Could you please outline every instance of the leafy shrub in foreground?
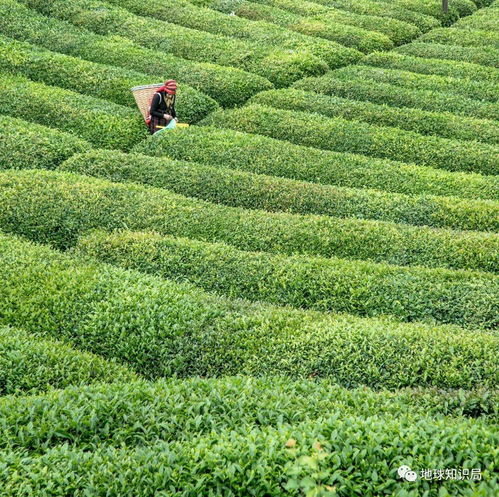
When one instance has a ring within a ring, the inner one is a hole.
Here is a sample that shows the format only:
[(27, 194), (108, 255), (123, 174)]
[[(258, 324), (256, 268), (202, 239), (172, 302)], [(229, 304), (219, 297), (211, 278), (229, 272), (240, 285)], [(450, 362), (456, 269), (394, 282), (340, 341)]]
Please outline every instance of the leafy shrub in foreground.
[(405, 88), (401, 86), (370, 80), (357, 79), (353, 80), (342, 80), (335, 77), (335, 73), (331, 72), (321, 77), (313, 78), (306, 78), (293, 84), (294, 88), (348, 98), (354, 100), (369, 101), (373, 103), (384, 104), (397, 107), (409, 107), (436, 112), (449, 112), (470, 117), (499, 120), (499, 107), (496, 103), (484, 102), (458, 95), (439, 91)]
[(0, 73), (0, 113), (16, 117), (23, 117), (36, 123), (60, 129), (75, 135), (90, 142), (93, 146), (108, 148), (128, 149), (146, 137), (148, 132), (141, 114), (136, 110), (106, 101), (67, 90), (31, 81), (24, 77), (4, 73)]
[(330, 118), (317, 114), (282, 110), (256, 105), (251, 105), (238, 109), (216, 111), (199, 123), (228, 128), (249, 133), (256, 133), (291, 142), (295, 144), (345, 152), (353, 152), (375, 157), (391, 159), (455, 171), (477, 172), (492, 175), (499, 173), (499, 164), (497, 160), (499, 147), (482, 143), (451, 140), (433, 136), (425, 136), (412, 132), (390, 127), (383, 127), (341, 118)]
[(473, 47), (484, 48), (488, 47), (497, 49), (499, 45), (499, 33), (493, 31), (479, 30), (463, 30), (439, 28), (431, 31), (419, 38), (419, 41), (432, 43), (454, 45), (465, 47)]
[(432, 43), (414, 43), (395, 48), (395, 50), (399, 53), (421, 57), (460, 61), (499, 68), (499, 50), (488, 47), (465, 47)]
[(186, 197), (161, 189), (134, 184), (121, 184), (70, 173), (39, 170), (21, 171), (0, 172), (0, 229), (29, 237), (40, 242), (63, 248), (73, 246), (80, 235), (93, 228), (112, 229), (153, 230), (161, 233), (213, 242), (225, 242), (243, 250), (264, 251), (276, 253), (333, 256), (399, 264), (498, 271), (499, 237), (492, 233), (447, 230), (367, 220), (333, 218), (326, 216), (273, 213), (224, 206)]
[(241, 298), (322, 311), (346, 312), (362, 316), (377, 316), (390, 315), (402, 321), (430, 321), (473, 328), (496, 328), (499, 324), (496, 309), (499, 304), (499, 277), (483, 273), (415, 268), (404, 268), (358, 261), (278, 256), (265, 253), (244, 252), (222, 244), (212, 244), (183, 239), (176, 239), (148, 233), (133, 233), (127, 232), (109, 235), (102, 231), (81, 239), (77, 247), (77, 253), (91, 256), (103, 261), (179, 281), (188, 281), (209, 291), (225, 294), (232, 298)]
[(18, 329), (7, 327), (0, 327), (0, 395), (21, 395), (34, 394), (57, 388), (64, 388), (71, 385), (85, 385), (98, 382), (130, 381), (137, 378), (133, 373), (122, 366), (94, 355), (76, 350), (62, 343), (42, 339)]
[(88, 260), (88, 262), (13, 238), (0, 236), (0, 275), (4, 283), (0, 290), (1, 322), (15, 325), (22, 321), (27, 332), (32, 330), (70, 342), (77, 347), (125, 363), (148, 378), (166, 376), (246, 374), (260, 376), (279, 374), (292, 377), (324, 376), (347, 387), (362, 385), (391, 389), (407, 386), (451, 388), (491, 387), (498, 383), (496, 358), (499, 351), (499, 337), (485, 332), (474, 333), (455, 327), (434, 327), (418, 324), (403, 324), (388, 320), (367, 319), (274, 307), (226, 299), (205, 292), (189, 284), (172, 282)]
[(450, 94), (462, 95), (467, 98), (474, 99), (481, 101), (497, 102), (499, 98), (499, 86), (498, 82), (482, 81), (478, 81), (460, 78), (435, 75), (421, 74), (407, 70), (402, 70), (359, 65), (355, 65), (339, 69), (330, 74), (336, 78), (345, 81), (349, 81), (356, 80), (381, 82), (416, 90), (426, 90)]
[(270, 89), (273, 85), (267, 80), (257, 75), (232, 68), (203, 63), (198, 63), (139, 46), (124, 38), (98, 35), (77, 27), (67, 22), (44, 16), (12, 0), (3, 0), (0, 4), (0, 32), (19, 40), (31, 42), (51, 50), (99, 63), (122, 67), (151, 75), (158, 82), (171, 78), (178, 80), (181, 85), (185, 83), (209, 95), (222, 105), (230, 107), (244, 103), (250, 95), (262, 90)]
[(297, 424), (307, 420), (318, 420), (341, 410), (344, 416), (398, 415), (406, 417), (433, 416), (442, 414), (481, 417), (479, 422), (497, 416), (498, 392), (485, 390), (451, 391), (432, 389), (405, 389), (394, 392), (375, 392), (366, 388), (347, 389), (323, 380), (294, 380), (279, 377), (267, 378), (226, 377), (218, 378), (161, 379), (154, 382), (138, 381), (77, 387), (34, 397), (11, 397), (0, 402), (0, 418), (4, 424), (0, 443), (3, 450), (25, 448), (34, 453), (41, 453), (54, 446), (68, 442), (74, 447), (98, 448), (101, 443), (131, 447), (160, 441), (189, 440), (194, 436), (227, 430), (241, 433), (251, 425), (272, 426), (283, 424)]
[[(243, 434), (229, 429), (193, 438), (188, 441), (164, 442), (136, 448), (114, 447), (105, 444), (93, 451), (73, 448), (68, 444), (49, 450), (41, 456), (18, 452), (4, 452), (0, 481), (7, 490), (6, 497), (19, 497), (17, 490), (21, 486), (38, 495), (49, 494), (56, 497), (78, 494), (105, 495), (112, 497), (171, 494), (178, 495), (217, 495), (222, 487), (225, 495), (244, 497), (248, 495), (248, 477), (253, 495), (271, 497), (307, 495), (327, 496), (334, 492), (337, 496), (348, 497), (356, 494), (368, 497), (378, 497), (380, 485), (391, 496), (415, 495), (436, 496), (474, 497), (478, 495), (493, 495), (497, 485), (496, 475), (498, 434), (491, 425), (474, 420), (397, 416), (344, 416), (340, 410), (325, 414), (323, 418), (288, 424), (280, 423), (276, 426), (248, 426)], [(462, 468), (463, 463), (469, 471), (476, 460), (480, 466), (483, 481), (445, 479), (437, 485), (430, 481), (420, 480), (412, 484), (397, 477), (397, 468), (404, 463), (414, 468)]]
[[(165, 52), (177, 56), (200, 62), (209, 62), (226, 66), (231, 66), (259, 74), (280, 86), (288, 85), (292, 82), (308, 75), (316, 75), (324, 73), (329, 68), (325, 62), (309, 53), (305, 52), (296, 53), (233, 39), (179, 26), (179, 25), (137, 16), (121, 8), (96, 0), (73, 0), (70, 5), (64, 0), (21, 0), (22, 2), (44, 14), (68, 21), (102, 35), (120, 35), (148, 48)], [(360, 59), (360, 53), (343, 47), (343, 52), (337, 51), (342, 60), (337, 66)]]
[(389, 126), (416, 132), (425, 135), (434, 135), (450, 139), (473, 141), (480, 141), (486, 143), (499, 144), (499, 126), (495, 121), (470, 118), (449, 113), (440, 113), (405, 107), (395, 107), (367, 102), (352, 100), (290, 88), (263, 92), (259, 93), (250, 99), (249, 103), (262, 105), (287, 110), (318, 113), (330, 117), (340, 117), (348, 119), (361, 121), (380, 126)]
[(9, 116), (0, 115), (0, 169), (24, 169), (36, 168), (53, 169), (74, 154), (90, 150), (91, 144), (66, 133)]
[[(16, 73), (20, 73), (33, 80), (75, 91), (122, 105), (137, 107), (131, 91), (132, 87), (151, 83), (151, 76), (120, 68), (86, 61), (78, 58), (57, 53), (26, 43), (17, 41), (0, 35), (0, 49), (3, 55), (0, 61), (0, 70)], [(185, 85), (179, 85), (179, 89), (176, 102), (177, 114), (182, 121), (190, 123), (198, 121), (218, 107), (217, 103), (206, 95)]]
[[(497, 70), (477, 64), (466, 62), (451, 61), (429, 58), (416, 57), (393, 52), (374, 53), (362, 59), (362, 64), (385, 68), (404, 70), (425, 74), (433, 75), (448, 76), (455, 78), (464, 78), (464, 79), (489, 81), (496, 84), (499, 82), (499, 74)], [(404, 47), (400, 47), (400, 50)]]
[(484, 176), (472, 173), (452, 173), (447, 171), (358, 155), (323, 150), (301, 146), (267, 137), (207, 126), (192, 126), (187, 129), (178, 129), (173, 133), (147, 139), (136, 145), (132, 151), (158, 157), (169, 157), (180, 160), (196, 161), (214, 166), (319, 183), (358, 188), (376, 189), (397, 193), (454, 196), (466, 198), (489, 199), (499, 200), (499, 176)]
[(496, 215), (499, 203), (490, 201), (473, 201), (453, 198), (422, 196), (416, 197), (390, 194), (369, 190), (354, 190), (266, 176), (191, 162), (179, 162), (164, 158), (153, 159), (149, 156), (105, 151), (93, 151), (86, 154), (74, 155), (62, 165), (60, 169), (120, 182), (134, 182), (170, 190), (183, 195), (232, 206), (271, 211), (282, 211), (303, 214), (321, 214), (340, 217), (354, 217), (362, 219), (374, 219), (418, 225), (487, 231), (499, 231), (499, 220)]

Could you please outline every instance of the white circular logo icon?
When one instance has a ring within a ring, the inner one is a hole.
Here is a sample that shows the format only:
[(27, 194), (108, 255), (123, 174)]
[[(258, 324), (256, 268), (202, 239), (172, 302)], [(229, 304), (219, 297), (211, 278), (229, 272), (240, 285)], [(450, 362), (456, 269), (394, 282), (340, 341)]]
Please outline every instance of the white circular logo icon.
[(413, 482), (417, 479), (417, 473), (413, 471), (412, 471), (410, 467), (406, 465), (403, 465), (399, 467), (397, 471), (400, 478)]

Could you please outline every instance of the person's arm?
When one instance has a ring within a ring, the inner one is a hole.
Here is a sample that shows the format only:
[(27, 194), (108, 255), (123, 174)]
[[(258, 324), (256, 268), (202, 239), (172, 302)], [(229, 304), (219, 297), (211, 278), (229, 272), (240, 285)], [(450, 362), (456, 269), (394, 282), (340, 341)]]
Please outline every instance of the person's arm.
[(151, 116), (162, 118), (164, 117), (164, 113), (159, 109), (160, 100), (160, 96), (157, 92), (153, 97), (151, 104), (150, 111)]
[(171, 110), (171, 115), (174, 120), (177, 116), (175, 108), (175, 106), (173, 103)]

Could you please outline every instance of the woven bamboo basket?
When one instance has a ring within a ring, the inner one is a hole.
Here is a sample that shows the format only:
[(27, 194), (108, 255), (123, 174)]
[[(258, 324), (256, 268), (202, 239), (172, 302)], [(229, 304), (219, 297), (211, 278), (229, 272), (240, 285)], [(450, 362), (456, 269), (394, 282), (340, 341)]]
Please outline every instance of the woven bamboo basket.
[(163, 85), (161, 84), (157, 84), (138, 86), (131, 89), (138, 107), (145, 121), (146, 117), (147, 118), (149, 106), (153, 95), (156, 91), (156, 90)]

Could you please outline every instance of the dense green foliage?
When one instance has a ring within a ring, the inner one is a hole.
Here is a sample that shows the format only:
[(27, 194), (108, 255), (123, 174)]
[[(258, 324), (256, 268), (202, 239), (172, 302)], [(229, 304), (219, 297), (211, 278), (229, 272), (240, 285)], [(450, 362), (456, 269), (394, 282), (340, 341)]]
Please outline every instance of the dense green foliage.
[[(16, 41), (0, 35), (0, 48), (2, 55), (0, 62), (0, 70), (21, 74), (33, 80), (79, 92), (110, 101), (122, 105), (137, 107), (130, 89), (135, 86), (149, 84), (152, 76), (116, 67), (89, 62), (78, 58), (57, 53), (26, 43)], [(188, 86), (180, 85), (176, 102), (176, 108), (180, 119), (184, 122), (191, 123), (199, 120), (218, 107), (217, 103), (206, 95)]]
[[(443, 76), (449, 76), (453, 78), (463, 78), (477, 81), (481, 80), (488, 81), (499, 84), (499, 71), (496, 69), (479, 65), (468, 62), (451, 61), (405, 55), (401, 53), (389, 52), (382, 53), (378, 52), (370, 55), (362, 59), (362, 64), (389, 69), (398, 69), (417, 73), (438, 75)], [(462, 83), (454, 80), (454, 84), (459, 85)], [(413, 45), (406, 45), (409, 47)]]
[(6, 73), (0, 73), (0, 113), (16, 117), (21, 117), (29, 121), (66, 131), (99, 147), (127, 150), (145, 138), (148, 132), (141, 115), (137, 109), (132, 109), (90, 96), (80, 94), (73, 91), (30, 81), (27, 78)]
[[(320, 58), (332, 67), (343, 65), (346, 52), (343, 46), (323, 40), (317, 40), (313, 38), (295, 33), (272, 24), (251, 22), (245, 19), (233, 16), (229, 17), (213, 10), (194, 6), (186, 0), (172, 0), (166, 5), (161, 5), (151, 0), (142, 1), (138, 0), (106, 0), (111, 4), (123, 7), (138, 15), (151, 17), (190, 28), (258, 43), (259, 46), (268, 47), (278, 47), (283, 50), (290, 50), (304, 55), (308, 52)], [(387, 45), (379, 44), (372, 48), (387, 48)], [(348, 62), (355, 61), (354, 52), (350, 52), (351, 57)]]
[[(231, 66), (257, 73), (280, 86), (286, 85), (307, 75), (320, 74), (325, 72), (328, 66), (325, 62), (309, 53), (292, 52), (281, 50), (277, 47), (272, 48), (249, 42), (182, 27), (175, 24), (134, 15), (124, 9), (96, 0), (74, 0), (69, 4), (63, 0), (21, 0), (27, 5), (38, 10), (44, 14), (68, 21), (102, 35), (120, 35), (148, 48), (164, 51), (173, 55), (200, 62), (209, 62), (226, 66)], [(335, 67), (355, 61), (360, 57), (360, 53), (350, 49), (342, 48), (335, 50), (337, 61)]]
[(439, 44), (421, 42), (408, 44), (397, 48), (396, 51), (403, 54), (427, 58), (461, 61), (499, 68), (499, 49), (487, 47), (467, 47)]
[(90, 144), (69, 134), (40, 125), (9, 116), (0, 115), (0, 169), (44, 168), (49, 169), (54, 169), (64, 161), (73, 155), (91, 149)]
[(354, 26), (366, 30), (371, 33), (375, 32), (388, 37), (395, 44), (399, 44), (407, 42), (421, 34), (421, 32), (415, 25), (395, 19), (366, 15), (361, 15), (341, 10), (331, 10), (323, 14), (310, 18), (302, 18), (295, 23), (294, 29), (311, 34), (316, 33), (316, 36), (321, 36), (328, 37), (331, 30), (330, 26), (341, 25)]
[(154, 234), (125, 232), (117, 234), (95, 233), (79, 242), (78, 252), (130, 269), (138, 269), (145, 272), (181, 281), (187, 280), (207, 290), (252, 300), (326, 311), (344, 312), (364, 316), (391, 315), (402, 321), (431, 321), (471, 327), (496, 328), (499, 324), (496, 310), (499, 303), (499, 277), (483, 273), (415, 268), (408, 268), (338, 259), (317, 259), (306, 257), (285, 257), (262, 253), (251, 253), (238, 250), (225, 245), (162, 237)]
[(487, 231), (499, 231), (498, 202), (464, 200), (453, 197), (408, 196), (384, 193), (371, 190), (356, 190), (302, 182), (189, 162), (180, 162), (162, 158), (151, 159), (147, 156), (104, 151), (96, 151), (81, 155), (75, 155), (61, 166), (64, 170), (120, 182), (134, 182), (167, 189), (180, 194), (230, 206), (307, 214), (322, 214), (341, 217), (354, 217), (362, 219), (374, 219), (418, 225)]
[(482, 143), (451, 140), (433, 136), (425, 136), (412, 132), (390, 127), (383, 127), (337, 117), (331, 118), (312, 113), (298, 112), (276, 109), (259, 105), (252, 105), (241, 108), (214, 112), (204, 119), (200, 124), (214, 125), (250, 133), (256, 133), (302, 145), (344, 152), (353, 152), (375, 157), (391, 159), (455, 171), (477, 172), (491, 175), (499, 173), (499, 164), (497, 160), (499, 147)]
[(242, 433), (251, 423), (263, 426), (276, 426), (283, 423), (297, 423), (322, 417), (341, 410), (345, 416), (394, 415), (414, 416), (459, 415), (494, 419), (497, 414), (497, 392), (473, 391), (449, 391), (433, 389), (405, 389), (395, 392), (375, 392), (366, 388), (347, 389), (324, 381), (299, 381), (277, 377), (273, 379), (259, 378), (226, 377), (218, 379), (162, 379), (154, 382), (136, 381), (124, 383), (73, 388), (36, 397), (3, 399), (0, 403), (0, 419), (5, 420), (1, 442), (2, 449), (28, 448), (38, 453), (67, 441), (76, 447), (98, 447), (102, 442), (131, 447), (157, 441), (189, 440), (193, 436), (230, 429)]
[[(127, 364), (133, 369), (149, 378), (174, 374), (210, 376), (245, 373), (255, 375), (279, 374), (295, 377), (327, 377), (345, 386), (367, 385), (376, 388), (397, 388), (407, 386), (454, 388), (492, 387), (497, 381), (497, 355), (499, 351), (499, 337), (483, 332), (472, 333), (457, 327), (438, 327), (420, 324), (403, 324), (384, 319), (377, 320), (281, 308), (226, 299), (203, 291), (189, 284), (173, 282), (91, 261), (86, 262), (37, 245), (0, 235), (0, 275), (4, 284), (0, 289), (0, 321), (15, 325), (22, 321), (25, 329), (70, 342), (77, 347)], [(295, 359), (299, 349), (300, 361)]]
[(471, 117), (499, 120), (499, 104), (492, 102), (485, 102), (455, 94), (429, 89), (413, 89), (393, 84), (367, 79), (358, 78), (353, 80), (336, 78), (335, 72), (331, 72), (321, 77), (313, 78), (306, 78), (297, 82), (293, 86), (299, 89), (343, 97), (355, 100), (366, 101), (398, 107), (408, 107), (437, 112), (448, 112)]
[(486, 176), (470, 173), (453, 173), (443, 170), (357, 155), (304, 147), (266, 137), (219, 128), (193, 126), (187, 129), (151, 138), (138, 144), (133, 151), (157, 157), (169, 157), (180, 160), (195, 161), (214, 166), (319, 183), (359, 188), (377, 189), (396, 193), (438, 195), (499, 200), (499, 177)]
[(171, 78), (175, 79), (207, 94), (222, 105), (227, 106), (241, 105), (249, 96), (259, 91), (271, 88), (272, 84), (264, 78), (237, 69), (210, 64), (194, 62), (139, 46), (124, 38), (115, 36), (101, 36), (76, 27), (68, 22), (46, 17), (13, 0), (3, 0), (0, 4), (0, 32), (19, 40), (31, 42), (51, 50), (99, 63), (121, 67), (152, 75), (158, 82)]
[[(339, 410), (325, 414), (323, 418), (292, 424), (280, 423), (276, 426), (243, 425), (244, 432), (235, 432), (229, 429), (192, 438), (188, 441), (165, 442), (129, 449), (104, 445), (92, 452), (63, 445), (48, 451), (41, 456), (28, 455), (24, 452), (8, 452), (3, 455), (0, 479), (6, 497), (26, 497), (33, 494), (42, 495), (49, 492), (53, 495), (83, 494), (128, 497), (140, 495), (161, 495), (166, 487), (173, 495), (196, 496), (201, 494), (216, 495), (223, 489), (223, 495), (246, 497), (250, 480), (253, 494), (274, 497), (286, 495), (329, 495), (333, 487), (337, 496), (347, 497), (357, 494), (366, 497), (378, 497), (380, 489), (394, 496), (417, 495), (422, 489), (428, 497), (492, 495), (497, 487), (496, 468), (498, 431), (484, 422), (474, 420), (378, 415), (344, 417)], [(415, 468), (438, 467), (465, 467), (470, 471), (475, 460), (480, 461), (483, 479), (480, 483), (472, 480), (445, 480), (439, 486), (425, 480), (412, 483), (397, 479), (396, 469), (405, 462)]]
[(380, 126), (390, 126), (416, 132), (425, 135), (434, 135), (449, 139), (477, 141), (494, 144), (499, 144), (499, 124), (494, 121), (470, 118), (449, 113), (439, 113), (404, 107), (396, 107), (353, 100), (295, 89), (281, 89), (258, 93), (248, 102), (285, 110), (316, 113), (331, 117), (340, 117), (352, 120), (362, 121)]
[(334, 218), (326, 216), (275, 213), (224, 206), (182, 196), (165, 190), (133, 184), (122, 184), (75, 174), (40, 170), (24, 171), (10, 171), (0, 173), (0, 229), (29, 237), (37, 241), (64, 248), (74, 245), (80, 235), (93, 228), (111, 229), (154, 230), (161, 233), (213, 242), (225, 242), (243, 250), (266, 251), (276, 253), (333, 256), (397, 264), (498, 271), (499, 236), (491, 233), (417, 227), (379, 221)]
[(337, 70), (331, 73), (334, 77), (343, 81), (349, 81), (356, 80), (381, 82), (416, 90), (428, 90), (451, 94), (461, 95), (465, 97), (482, 101), (497, 103), (499, 98), (499, 82), (480, 81), (435, 75), (421, 74), (406, 70), (373, 67), (361, 65), (354, 65)]
[[(137, 378), (134, 374), (122, 366), (94, 355), (76, 350), (67, 345), (51, 340), (45, 340), (35, 335), (31, 335), (21, 330), (8, 327), (0, 327), (0, 395), (21, 395), (34, 394), (56, 388), (63, 388), (73, 385), (85, 385), (98, 382), (130, 381)], [(0, 419), (5, 420), (0, 413)]]
[(455, 45), (465, 47), (476, 47), (480, 48), (485, 47), (490, 47), (497, 50), (499, 47), (499, 34), (497, 31), (475, 30), (460, 30), (439, 28), (441, 29), (435, 29), (424, 35), (420, 38), (420, 41), (432, 43)]

